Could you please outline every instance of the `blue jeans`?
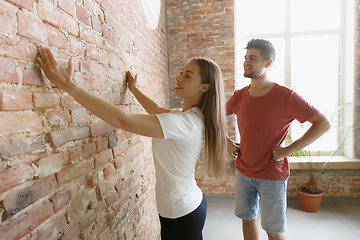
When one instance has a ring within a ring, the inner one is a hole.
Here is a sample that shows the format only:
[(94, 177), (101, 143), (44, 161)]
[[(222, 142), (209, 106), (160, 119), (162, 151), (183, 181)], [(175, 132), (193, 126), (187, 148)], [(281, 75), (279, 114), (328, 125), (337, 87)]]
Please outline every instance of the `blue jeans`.
[(281, 181), (269, 180), (253, 178), (249, 178), (243, 175), (236, 169), (235, 184), (235, 215), (240, 218), (246, 220), (256, 220), (260, 205), (261, 217), (261, 226), (265, 231), (275, 233), (282, 233), (286, 231), (286, 207), (287, 209), (286, 195), (287, 181)]
[(184, 216), (174, 219), (164, 218), (159, 215), (161, 226), (161, 240), (203, 240), (202, 231), (205, 223), (207, 207), (207, 202), (205, 197), (203, 194), (203, 199), (199, 207), (192, 212)]

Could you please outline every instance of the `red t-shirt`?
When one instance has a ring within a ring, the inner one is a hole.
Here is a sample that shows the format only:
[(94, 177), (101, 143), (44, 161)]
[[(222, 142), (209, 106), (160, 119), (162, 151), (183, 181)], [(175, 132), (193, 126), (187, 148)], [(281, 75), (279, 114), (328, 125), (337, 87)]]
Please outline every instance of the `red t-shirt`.
[(249, 86), (236, 91), (230, 98), (226, 104), (227, 116), (236, 113), (238, 125), (241, 140), (239, 147), (241, 152), (238, 156), (236, 160), (235, 166), (238, 171), (247, 177), (273, 180), (287, 180), (290, 173), (289, 164), (287, 158), (277, 161), (272, 158), (272, 149), (282, 144), (286, 137), (291, 122), (296, 118), (301, 124), (316, 115), (319, 111), (307, 102), (298, 94), (294, 91), (286, 87), (275, 84), (271, 90), (266, 95), (259, 97), (252, 97), (248, 92)]

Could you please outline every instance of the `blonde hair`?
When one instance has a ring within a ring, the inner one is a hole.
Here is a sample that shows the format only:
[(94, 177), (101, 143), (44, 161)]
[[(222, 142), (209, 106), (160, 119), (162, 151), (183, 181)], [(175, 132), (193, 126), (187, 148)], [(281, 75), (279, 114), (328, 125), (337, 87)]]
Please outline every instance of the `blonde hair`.
[(204, 132), (205, 144), (204, 155), (206, 166), (208, 171), (214, 174), (216, 178), (220, 178), (224, 176), (225, 172), (225, 165), (227, 154), (227, 143), (225, 111), (225, 100), (223, 82), (222, 74), (218, 65), (212, 60), (204, 58), (195, 58), (191, 60), (194, 61), (198, 64), (203, 84), (209, 84), (210, 86), (209, 90), (203, 94), (199, 103), (197, 106), (203, 112), (205, 119), (205, 125)]

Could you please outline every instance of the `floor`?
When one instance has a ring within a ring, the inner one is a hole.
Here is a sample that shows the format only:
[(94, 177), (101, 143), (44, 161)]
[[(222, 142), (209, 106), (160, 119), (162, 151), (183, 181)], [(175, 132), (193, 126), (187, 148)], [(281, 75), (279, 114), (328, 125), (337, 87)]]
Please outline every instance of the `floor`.
[[(286, 235), (288, 240), (360, 240), (360, 199), (328, 199), (324, 198), (320, 209), (315, 213), (309, 213), (302, 211), (297, 198), (292, 198), (288, 200), (287, 218), (287, 230)], [(206, 222), (204, 227), (203, 234), (204, 240), (243, 240), (241, 225), (241, 220), (234, 216), (233, 212), (234, 208), (234, 201), (233, 197), (217, 197), (207, 196), (208, 209)], [(260, 240), (267, 240), (267, 234), (260, 228)], [(259, 215), (258, 220), (260, 219)]]

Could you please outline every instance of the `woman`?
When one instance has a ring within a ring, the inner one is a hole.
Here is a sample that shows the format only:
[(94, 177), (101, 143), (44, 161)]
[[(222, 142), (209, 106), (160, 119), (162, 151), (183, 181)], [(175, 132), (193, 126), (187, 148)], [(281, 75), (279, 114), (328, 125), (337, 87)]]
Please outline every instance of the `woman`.
[(156, 173), (156, 200), (161, 223), (161, 240), (188, 239), (202, 239), (202, 232), (206, 215), (206, 200), (194, 178), (196, 161), (200, 157), (204, 132), (205, 146), (204, 154), (209, 171), (214, 173), (216, 177), (221, 177), (225, 170), (226, 148), (226, 140), (223, 83), (220, 68), (210, 60), (200, 58), (191, 60), (184, 68), (177, 79), (175, 91), (176, 95), (182, 98), (184, 107), (181, 111), (175, 111), (160, 107), (137, 89), (135, 85), (136, 81), (130, 72), (126, 72), (126, 80), (130, 90), (149, 114), (129, 114), (110, 103), (97, 97), (76, 85), (72, 79), (73, 69), (70, 58), (68, 69), (61, 68), (48, 48), (39, 48), (39, 63), (48, 79), (57, 86), (67, 92), (84, 107), (97, 116), (112, 125), (130, 132), (153, 138), (153, 151)]

